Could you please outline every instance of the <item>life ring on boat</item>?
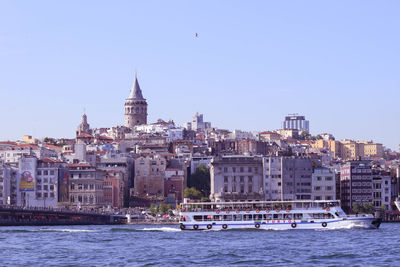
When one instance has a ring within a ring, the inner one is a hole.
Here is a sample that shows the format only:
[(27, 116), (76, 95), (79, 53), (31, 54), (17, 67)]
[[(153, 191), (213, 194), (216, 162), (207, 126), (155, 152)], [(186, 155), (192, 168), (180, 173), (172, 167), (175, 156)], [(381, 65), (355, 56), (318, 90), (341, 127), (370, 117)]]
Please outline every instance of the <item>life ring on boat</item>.
[(198, 229), (198, 225), (196, 223), (194, 226), (193, 224), (193, 229), (196, 230)]
[(324, 209), (328, 212), (331, 210), (329, 209), (331, 208), (327, 207)]
[(181, 223), (180, 225), (180, 229), (183, 230), (185, 229), (185, 225)]
[(280, 209), (278, 208), (275, 210), (278, 214), (280, 211)]
[(244, 210), (247, 212), (245, 213), (249, 213), (250, 212), (249, 209)]
[(216, 213), (216, 214), (220, 214), (218, 213), (220, 212), (217, 208)]
[(266, 213), (269, 213), (270, 211), (270, 209), (266, 209)]
[(259, 213), (260, 212), (259, 209), (256, 209), (256, 213)]
[(297, 226), (297, 224), (295, 222), (291, 224), (291, 226), (292, 228), (296, 228)]
[(239, 210), (237, 209), (234, 211), (237, 213), (239, 213)]
[(223, 224), (222, 227), (223, 229), (227, 229), (228, 228), (227, 224)]
[(286, 210), (286, 212), (290, 212), (291, 209), (288, 207)]
[(211, 229), (212, 227), (211, 223), (210, 225), (209, 223), (207, 226), (207, 229)]
[(255, 224), (255, 228), (258, 228), (256, 229), (260, 228), (260, 224), (258, 223), (257, 223)]
[(322, 227), (326, 227), (327, 225), (326, 221), (325, 223), (324, 221), (322, 224)]
[(227, 209), (225, 210), (226, 214), (229, 214), (230, 211), (231, 210)]

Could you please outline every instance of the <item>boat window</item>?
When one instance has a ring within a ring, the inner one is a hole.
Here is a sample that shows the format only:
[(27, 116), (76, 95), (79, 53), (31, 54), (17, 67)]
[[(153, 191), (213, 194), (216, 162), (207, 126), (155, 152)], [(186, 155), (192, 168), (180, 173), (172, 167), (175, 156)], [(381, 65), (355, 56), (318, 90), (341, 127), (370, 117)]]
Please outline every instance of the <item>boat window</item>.
[(262, 220), (263, 219), (263, 215), (261, 214), (256, 214), (258, 215), (254, 215), (254, 220)]
[(272, 214), (264, 214), (264, 219), (267, 220), (271, 220), (272, 218)]
[(303, 214), (296, 213), (295, 215), (294, 213), (294, 219), (302, 219), (303, 218)]
[(221, 221), (222, 217), (221, 215), (214, 215), (213, 218), (214, 216), (214, 221)]
[(194, 215), (193, 217), (195, 221), (202, 221), (203, 217), (202, 215)]
[(285, 216), (282, 218), (287, 219), (292, 219), (292, 214), (286, 214), (282, 215)]
[(239, 215), (233, 215), (234, 221), (242, 221), (242, 215), (238, 214)]
[(232, 221), (232, 215), (223, 215), (223, 220), (226, 221)]
[(243, 215), (243, 220), (246, 221), (252, 220), (252, 215), (250, 214), (246, 215)]
[(273, 214), (273, 219), (282, 219), (282, 214)]
[(211, 221), (212, 220), (212, 216), (210, 215), (205, 215), (203, 220), (206, 221)]

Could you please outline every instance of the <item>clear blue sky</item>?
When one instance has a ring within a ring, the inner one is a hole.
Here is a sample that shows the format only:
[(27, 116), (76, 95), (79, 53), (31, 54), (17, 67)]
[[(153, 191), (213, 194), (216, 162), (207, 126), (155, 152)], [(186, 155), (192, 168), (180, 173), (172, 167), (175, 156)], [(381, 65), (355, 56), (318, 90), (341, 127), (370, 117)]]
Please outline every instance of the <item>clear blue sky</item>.
[[(400, 28), (400, 1), (165, 1), (3, 1), (0, 6), (0, 139), (20, 140), (23, 134), (31, 134), (37, 137), (73, 137), (85, 107), (91, 127), (108, 127), (123, 124), (123, 104), (129, 94), (136, 68), (143, 93), (148, 102), (149, 121), (153, 122), (159, 118), (172, 119), (179, 124), (190, 120), (196, 111), (204, 113), (205, 120), (220, 128), (251, 130), (271, 130), (280, 128), (281, 122), (287, 113), (298, 113), (307, 116), (313, 134), (328, 132), (340, 139), (373, 140), (397, 150), (400, 130)], [(193, 37), (197, 31), (199, 38)]]

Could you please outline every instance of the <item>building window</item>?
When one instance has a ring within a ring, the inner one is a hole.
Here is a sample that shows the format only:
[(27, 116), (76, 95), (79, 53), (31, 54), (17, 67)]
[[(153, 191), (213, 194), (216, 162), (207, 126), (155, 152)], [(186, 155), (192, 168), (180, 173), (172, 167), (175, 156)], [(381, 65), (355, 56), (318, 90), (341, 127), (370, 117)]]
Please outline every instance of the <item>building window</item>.
[(251, 183), (253, 182), (253, 176), (249, 176), (248, 178), (248, 182)]
[(228, 177), (226, 176), (224, 176), (224, 183), (228, 183)]

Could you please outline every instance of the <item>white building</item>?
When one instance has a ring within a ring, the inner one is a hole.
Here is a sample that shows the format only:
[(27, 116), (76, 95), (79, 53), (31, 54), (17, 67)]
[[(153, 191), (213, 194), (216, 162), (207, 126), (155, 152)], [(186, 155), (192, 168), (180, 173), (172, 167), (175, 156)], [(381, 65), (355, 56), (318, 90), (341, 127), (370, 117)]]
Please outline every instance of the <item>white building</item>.
[(289, 114), (289, 115), (285, 117), (285, 119), (282, 123), (282, 129), (296, 129), (300, 131), (306, 131), (308, 134), (309, 130), (309, 121), (307, 120), (305, 120), (305, 116), (300, 116), (296, 114)]
[(211, 190), (210, 199), (217, 202), (226, 201), (255, 201), (264, 199), (264, 197), (262, 163), (262, 158), (250, 156), (225, 156), (221, 158), (214, 158), (211, 162), (210, 166)]
[(319, 167), (320, 168), (315, 168), (313, 173), (312, 176), (312, 199), (315, 200), (332, 200), (336, 199), (336, 188), (335, 173), (331, 170), (329, 168)]
[(306, 200), (311, 199), (312, 161), (307, 157), (263, 157), (263, 170), (265, 194), (265, 200), (269, 201), (282, 200)]
[(258, 133), (248, 132), (239, 130), (235, 130), (230, 134), (230, 138), (233, 139), (250, 139), (257, 140), (258, 138)]
[(191, 130), (199, 132), (203, 132), (207, 129), (211, 128), (211, 122), (204, 122), (203, 119), (203, 114), (199, 114), (198, 111), (194, 116), (192, 120), (192, 122), (185, 123), (184, 126), (187, 130)]
[(379, 210), (383, 207), (388, 211), (390, 210), (391, 190), (391, 180), (390, 175), (389, 173), (381, 172), (375, 172), (373, 171), (372, 177), (373, 187), (372, 192), (373, 190), (373, 203), (375, 210)]

